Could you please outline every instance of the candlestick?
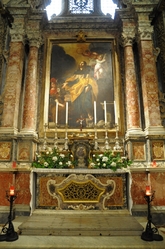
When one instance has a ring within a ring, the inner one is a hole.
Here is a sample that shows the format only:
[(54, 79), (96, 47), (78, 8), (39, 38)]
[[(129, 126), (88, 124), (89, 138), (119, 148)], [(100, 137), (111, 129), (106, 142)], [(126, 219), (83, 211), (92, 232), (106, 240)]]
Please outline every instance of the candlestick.
[(114, 110), (115, 120), (115, 124), (118, 124), (118, 119), (116, 109), (116, 102), (114, 100)]
[(95, 126), (97, 122), (96, 119), (96, 101), (94, 101), (94, 122)]
[(15, 191), (14, 186), (10, 186), (10, 196), (14, 196), (15, 195)]
[(106, 101), (104, 101), (104, 111), (105, 121), (105, 125), (107, 122), (107, 116), (106, 105)]
[(56, 100), (56, 118), (55, 122), (57, 125), (58, 119), (58, 102)]
[(68, 123), (68, 102), (66, 102), (66, 126)]

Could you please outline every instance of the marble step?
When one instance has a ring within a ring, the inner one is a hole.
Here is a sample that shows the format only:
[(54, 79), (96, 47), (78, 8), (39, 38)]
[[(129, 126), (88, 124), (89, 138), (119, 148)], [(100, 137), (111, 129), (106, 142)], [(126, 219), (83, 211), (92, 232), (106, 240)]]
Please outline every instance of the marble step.
[(48, 210), (48, 214), (45, 210), (45, 212), (41, 213), (34, 212), (32, 216), (28, 217), (26, 221), (24, 222), (18, 227), (21, 234), (24, 235), (31, 235), (40, 236), (38, 235), (47, 236), (139, 236), (142, 234), (143, 228), (141, 224), (139, 224), (135, 218), (127, 213), (123, 213), (117, 212), (116, 214), (112, 212), (87, 211), (83, 212), (71, 211), (57, 212), (59, 211), (49, 212)]

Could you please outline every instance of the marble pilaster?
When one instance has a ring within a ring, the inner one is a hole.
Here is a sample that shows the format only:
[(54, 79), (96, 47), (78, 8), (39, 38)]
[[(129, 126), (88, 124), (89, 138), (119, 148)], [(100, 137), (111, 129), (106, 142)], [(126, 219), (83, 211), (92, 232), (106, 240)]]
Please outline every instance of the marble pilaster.
[(11, 37), (11, 39), (10, 48), (7, 67), (6, 82), (4, 92), (4, 107), (3, 111), (2, 120), (3, 133), (4, 133), (4, 128), (6, 133), (7, 132), (13, 133), (17, 132), (18, 126), (19, 105), (20, 99), (21, 84), (22, 80), (23, 61), (24, 47), (23, 43), (24, 33), (23, 29), (19, 29), (15, 27), (10, 31)]
[(133, 38), (133, 34), (134, 33), (130, 34), (126, 32), (122, 33), (122, 44), (124, 48), (124, 52), (125, 70), (125, 80), (126, 88), (125, 86), (126, 97), (126, 101), (127, 121), (127, 134), (132, 133), (138, 135), (142, 135), (141, 125), (140, 118), (138, 95), (138, 91), (137, 86), (135, 69), (134, 60), (134, 58), (132, 46), (134, 37)]
[(144, 25), (139, 25), (138, 31), (139, 37), (140, 58), (141, 70), (142, 91), (144, 108), (145, 126), (145, 131), (147, 135), (154, 134), (163, 134), (164, 130), (161, 123), (161, 117), (159, 104), (158, 89), (158, 82), (156, 66), (154, 54), (154, 50), (153, 46), (152, 37), (153, 28), (148, 25), (149, 26), (142, 24)]

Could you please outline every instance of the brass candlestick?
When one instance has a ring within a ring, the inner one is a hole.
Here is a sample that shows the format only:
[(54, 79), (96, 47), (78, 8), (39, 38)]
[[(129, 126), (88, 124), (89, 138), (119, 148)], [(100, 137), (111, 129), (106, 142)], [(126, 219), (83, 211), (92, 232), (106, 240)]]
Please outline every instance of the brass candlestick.
[(119, 131), (118, 124), (115, 124), (116, 132), (115, 143), (114, 150), (118, 151), (122, 150), (121, 149), (119, 142), (118, 131)]

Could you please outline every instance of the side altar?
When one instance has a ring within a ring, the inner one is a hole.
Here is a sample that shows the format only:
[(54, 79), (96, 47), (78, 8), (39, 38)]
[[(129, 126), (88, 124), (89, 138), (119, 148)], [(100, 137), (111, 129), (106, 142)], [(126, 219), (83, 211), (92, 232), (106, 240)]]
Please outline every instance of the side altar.
[(31, 187), (32, 193), (31, 208), (32, 212), (35, 208), (42, 209), (69, 210), (102, 210), (129, 209), (129, 185), (129, 171), (127, 167), (130, 162), (127, 157), (123, 156), (123, 152), (119, 144), (118, 133), (116, 135), (115, 145), (112, 151), (106, 139), (105, 135), (104, 144), (101, 151), (96, 140), (96, 135), (86, 134), (81, 133), (80, 135), (66, 135), (65, 145), (64, 149), (57, 147), (58, 141), (56, 134), (53, 148), (48, 147), (46, 138), (44, 144), (44, 150), (40, 151), (40, 154), (37, 154), (37, 160), (33, 165), (34, 167), (31, 173)]

